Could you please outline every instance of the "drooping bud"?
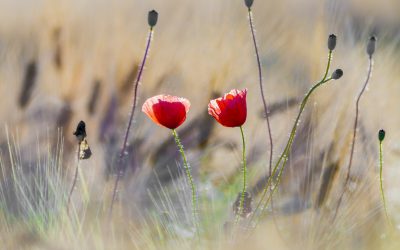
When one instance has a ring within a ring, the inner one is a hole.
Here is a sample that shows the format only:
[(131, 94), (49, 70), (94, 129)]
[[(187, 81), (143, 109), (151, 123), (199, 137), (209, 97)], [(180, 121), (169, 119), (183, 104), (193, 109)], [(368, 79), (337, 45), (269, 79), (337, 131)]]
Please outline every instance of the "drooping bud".
[(332, 51), (334, 50), (336, 46), (336, 42), (337, 38), (336, 35), (332, 34), (330, 36), (329, 34), (328, 43), (328, 48), (331, 52)]
[(367, 53), (370, 57), (374, 54), (376, 46), (376, 38), (375, 36), (371, 36), (368, 42), (367, 47)]
[(332, 74), (331, 78), (335, 80), (340, 79), (343, 75), (343, 70), (341, 69), (336, 69)]
[(384, 139), (385, 137), (385, 130), (381, 129), (380, 131), (379, 129), (378, 138), (381, 143)]
[(150, 12), (149, 10), (148, 17), (148, 23), (151, 28), (155, 26), (157, 23), (158, 18), (158, 14), (157, 11), (153, 10), (151, 10)]
[(253, 4), (254, 0), (245, 0), (245, 3), (248, 8), (251, 8)]

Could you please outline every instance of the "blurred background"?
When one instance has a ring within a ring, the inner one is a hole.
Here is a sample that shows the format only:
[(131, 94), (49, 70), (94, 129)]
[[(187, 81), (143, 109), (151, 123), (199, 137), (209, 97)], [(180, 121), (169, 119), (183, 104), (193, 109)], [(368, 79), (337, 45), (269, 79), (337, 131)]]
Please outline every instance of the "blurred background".
[[(170, 186), (172, 196), (180, 191), (173, 185), (180, 177), (180, 158), (169, 130), (154, 125), (140, 110), (146, 98), (163, 93), (188, 98), (192, 104), (186, 122), (178, 129), (202, 196), (226, 200), (221, 210), (229, 214), (240, 185), (241, 141), (239, 129), (221, 127), (207, 113), (208, 101), (234, 88), (248, 88), (248, 118), (244, 128), (248, 147), (249, 189), (256, 198), (268, 175), (269, 142), (259, 89), (257, 66), (248, 23), (247, 10), (242, 0), (199, 1), (123, 0), (58, 0), (0, 0), (0, 155), (4, 166), (10, 163), (10, 142), (18, 146), (18, 162), (22, 168), (34, 165), (43, 157), (56, 149), (57, 142), (63, 144), (61, 168), (65, 170), (66, 186), (71, 182), (76, 160), (77, 141), (72, 134), (81, 119), (87, 123), (88, 141), (93, 153), (92, 157), (81, 164), (91, 202), (107, 209), (115, 174), (115, 166), (131, 106), (133, 86), (148, 36), (147, 12), (152, 9), (158, 10), (159, 17), (145, 70), (139, 88), (138, 102), (128, 148), (127, 169), (119, 195), (118, 206), (133, 218), (156, 203), (148, 194)], [(333, 32), (338, 38), (331, 69), (342, 68), (345, 76), (318, 89), (309, 102), (299, 124), (298, 131), (275, 203), (278, 225), (287, 237), (297, 241), (301, 249), (322, 248), (318, 240), (321, 228), (330, 228), (330, 233), (324, 235), (325, 248), (358, 249), (397, 248), (386, 245), (382, 204), (379, 194), (377, 130), (384, 128), (388, 134), (384, 144), (384, 179), (389, 213), (395, 225), (400, 221), (400, 188), (399, 184), (400, 129), (400, 60), (400, 2), (396, 0), (305, 0), (255, 1), (252, 9), (261, 58), (265, 93), (270, 108), (271, 125), (275, 148), (273, 158), (274, 163), (285, 146), (302, 98), (309, 88), (323, 76), (327, 59), (327, 36)], [(360, 104), (360, 116), (351, 181), (335, 226), (315, 210), (322, 209), (330, 216), (342, 191), (350, 150), (355, 112), (355, 99), (366, 78), (368, 59), (365, 48), (371, 34), (378, 38), (372, 77)], [(262, 249), (268, 239), (273, 241), (276, 231), (269, 218), (254, 236), (255, 249)], [(334, 169), (333, 174), (328, 176), (330, 187), (325, 196), (322, 190), (326, 169)], [(78, 207), (83, 202), (77, 191), (74, 199)]]

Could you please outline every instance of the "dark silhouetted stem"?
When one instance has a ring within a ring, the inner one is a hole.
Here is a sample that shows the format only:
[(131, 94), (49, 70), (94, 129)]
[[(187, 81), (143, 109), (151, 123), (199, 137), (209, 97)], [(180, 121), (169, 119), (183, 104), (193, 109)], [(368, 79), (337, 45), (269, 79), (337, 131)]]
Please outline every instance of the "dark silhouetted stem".
[(191, 190), (192, 211), (193, 222), (195, 227), (196, 227), (196, 232), (198, 235), (199, 231), (198, 219), (197, 206), (197, 198), (196, 191), (193, 179), (191, 172), (190, 167), (187, 161), (183, 146), (175, 129), (172, 129), (174, 138), (182, 157), (184, 167), (189, 183)]
[(373, 61), (371, 55), (369, 58), (369, 65), (368, 70), (367, 77), (363, 86), (357, 98), (356, 103), (356, 113), (354, 123), (353, 131), (353, 135), (350, 154), (346, 177), (342, 192), (338, 201), (333, 218), (334, 222), (336, 218), (340, 207), (342, 202), (343, 197), (350, 178), (350, 174), (352, 165), (355, 146), (356, 140), (358, 123), (359, 115), (359, 103), (362, 96), (365, 91), (369, 81), (372, 71), (372, 67)]
[(137, 98), (138, 88), (144, 68), (148, 54), (152, 38), (153, 28), (150, 28), (149, 34), (148, 36), (147, 43), (142, 63), (139, 69), (138, 75), (134, 84), (134, 93), (132, 101), (132, 108), (129, 117), (128, 123), (124, 137), (123, 145), (122, 145), (117, 164), (118, 168), (117, 170), (118, 172), (115, 182), (113, 192), (112, 199), (109, 211), (109, 220), (112, 216), (113, 206), (115, 202), (118, 191), (118, 186), (121, 179), (124, 175), (125, 171), (125, 167), (123, 163), (123, 159), (125, 155), (125, 151), (127, 146), (127, 143), (131, 127), (137, 102)]
[(70, 214), (70, 205), (73, 192), (75, 188), (78, 177), (79, 168), (80, 162), (80, 151), (81, 143), (79, 142), (78, 146), (77, 159), (77, 163), (74, 177), (71, 189), (70, 190), (67, 203), (67, 213)]

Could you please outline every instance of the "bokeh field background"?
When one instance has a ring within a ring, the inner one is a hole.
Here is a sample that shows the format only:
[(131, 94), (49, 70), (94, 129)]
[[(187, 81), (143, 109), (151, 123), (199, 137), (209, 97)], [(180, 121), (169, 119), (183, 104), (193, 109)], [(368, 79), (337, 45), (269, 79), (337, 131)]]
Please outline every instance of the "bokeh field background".
[[(285, 146), (301, 100), (310, 87), (320, 79), (324, 72), (328, 53), (326, 42), (329, 34), (334, 33), (338, 38), (331, 69), (342, 68), (345, 76), (320, 87), (311, 98), (302, 117), (280, 188), (275, 196), (273, 213), (269, 212), (252, 234), (232, 241), (226, 228), (234, 218), (232, 206), (240, 189), (241, 140), (238, 128), (223, 128), (206, 113), (209, 100), (234, 88), (248, 88), (248, 117), (244, 128), (248, 147), (249, 187), (255, 203), (268, 175), (269, 143), (258, 83), (258, 73), (245, 5), (242, 0), (197, 1), (127, 0), (58, 0), (0, 0), (0, 249), (196, 249), (371, 249), (400, 249), (400, 112), (400, 2), (396, 0), (309, 0), (255, 1), (252, 9), (261, 57), (265, 92), (270, 109), (275, 162)], [(139, 110), (145, 99), (161, 93), (187, 97), (192, 105), (186, 122), (178, 129), (198, 186), (201, 221), (204, 231), (199, 242), (193, 240), (193, 230), (190, 226), (190, 194), (181, 169), (180, 157), (169, 131), (154, 124)], [(122, 182), (112, 222), (106, 219), (115, 177), (115, 166), (131, 106), (133, 83), (143, 54), (148, 33), (147, 12), (154, 8), (160, 14), (139, 91), (139, 97), (127, 155), (127, 173)], [(344, 182), (352, 138), (356, 97), (366, 78), (368, 59), (365, 48), (371, 34), (378, 38), (372, 77), (360, 104), (360, 119), (350, 184), (347, 188), (341, 208), (335, 222), (331, 220)], [(82, 161), (78, 184), (73, 196), (73, 216), (66, 216), (65, 199), (71, 185), (76, 162), (77, 141), (72, 133), (80, 119), (87, 123), (88, 141), (94, 153), (89, 160)], [(378, 144), (377, 133), (382, 127), (387, 133), (384, 143), (384, 183), (391, 225), (386, 222), (379, 191)], [(327, 169), (336, 169), (329, 178), (322, 178)]]

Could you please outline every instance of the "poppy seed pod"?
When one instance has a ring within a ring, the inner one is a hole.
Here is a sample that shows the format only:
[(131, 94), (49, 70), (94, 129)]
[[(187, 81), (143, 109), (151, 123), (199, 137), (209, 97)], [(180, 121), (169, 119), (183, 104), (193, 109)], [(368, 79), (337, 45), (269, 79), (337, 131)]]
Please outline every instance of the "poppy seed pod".
[(252, 4), (253, 4), (254, 0), (245, 0), (245, 3), (248, 8), (251, 8)]
[(381, 143), (384, 139), (385, 137), (385, 130), (381, 129), (380, 131), (379, 129), (378, 138)]
[(158, 14), (157, 11), (153, 10), (150, 10), (152, 11), (149, 11), (148, 16), (148, 23), (150, 27), (154, 27), (157, 23), (158, 18)]
[(337, 38), (336, 35), (332, 34), (330, 36), (329, 34), (328, 43), (328, 48), (331, 52), (332, 51), (334, 50), (336, 46), (336, 42)]
[(374, 36), (370, 37), (370, 38), (367, 45), (367, 53), (370, 57), (374, 54), (376, 46), (376, 38), (377, 37)]
[(336, 69), (332, 74), (331, 78), (335, 80), (339, 79), (343, 76), (343, 72), (342, 69)]

